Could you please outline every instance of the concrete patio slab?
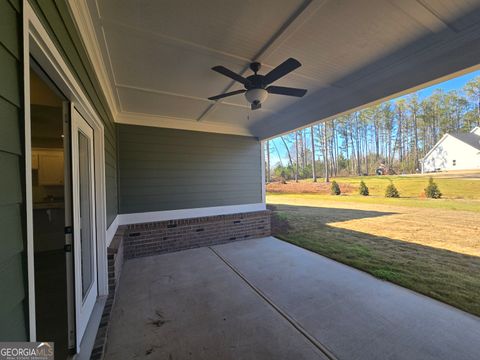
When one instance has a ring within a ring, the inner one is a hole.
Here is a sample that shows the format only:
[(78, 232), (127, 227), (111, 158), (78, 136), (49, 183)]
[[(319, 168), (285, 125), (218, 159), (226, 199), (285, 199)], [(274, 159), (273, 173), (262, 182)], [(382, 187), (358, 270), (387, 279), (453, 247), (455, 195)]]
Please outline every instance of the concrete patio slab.
[(480, 319), (457, 309), (388, 282), (379, 280), (365, 273), (274, 238), (270, 237), (215, 246), (214, 250), (243, 277), (278, 307), (299, 323), (311, 335), (326, 347), (339, 359), (352, 359), (361, 360), (388, 359), (475, 360), (480, 358)]
[(313, 344), (256, 293), (209, 248), (201, 248), (169, 254), (135, 259), (125, 262), (109, 330), (105, 359), (223, 359), (327, 359)]

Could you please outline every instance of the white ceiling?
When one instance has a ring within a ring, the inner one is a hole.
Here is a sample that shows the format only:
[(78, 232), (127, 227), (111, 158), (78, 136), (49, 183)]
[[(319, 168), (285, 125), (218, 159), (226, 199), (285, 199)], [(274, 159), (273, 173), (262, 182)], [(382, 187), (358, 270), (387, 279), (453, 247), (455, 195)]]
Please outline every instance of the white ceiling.
[[(119, 122), (132, 122), (163, 126), (246, 134), (267, 138), (397, 94), (480, 63), (480, 0), (167, 0), (158, 1), (146, 0), (88, 0), (88, 8), (102, 61), (114, 102), (116, 117)], [(309, 90), (303, 99), (271, 94), (260, 110), (251, 111), (242, 94), (215, 103), (208, 100), (209, 96), (243, 88), (238, 84), (210, 69), (218, 64), (242, 74), (249, 74), (248, 65), (253, 60), (263, 63), (260, 73), (266, 72), (291, 56), (297, 59), (304, 65), (274, 84), (304, 88)]]

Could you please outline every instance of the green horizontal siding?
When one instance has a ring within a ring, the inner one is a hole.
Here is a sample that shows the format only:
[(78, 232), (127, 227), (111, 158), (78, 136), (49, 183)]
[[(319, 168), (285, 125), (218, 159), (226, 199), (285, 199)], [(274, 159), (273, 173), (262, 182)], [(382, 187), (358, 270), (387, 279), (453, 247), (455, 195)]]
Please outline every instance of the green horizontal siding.
[(25, 295), (23, 271), (23, 261), (21, 252), (12, 256), (2, 263), (2, 267), (0, 269), (0, 284), (9, 291), (3, 291), (0, 295), (0, 314), (5, 317), (11, 309), (15, 308), (18, 304), (22, 302)]
[[(21, 65), (18, 57), (14, 56), (6, 47), (0, 46), (0, 67), (0, 77), (1, 81), (0, 92), (0, 97), (18, 107), (21, 107), (21, 82), (19, 81), (20, 67)], [(5, 14), (0, 13), (3, 17)]]
[(0, 227), (2, 230), (2, 234), (0, 258), (0, 266), (10, 259), (12, 257), (22, 252), (23, 248), (22, 235), (22, 215), (20, 206), (17, 202), (17, 204), (6, 205), (0, 206)]
[(21, 155), (22, 154), (19, 122), (20, 116), (20, 112), (18, 107), (2, 99), (0, 102), (0, 114), (2, 114), (0, 137), (0, 151)]
[(5, 0), (0, 3), (0, 11), (3, 15), (2, 17), (2, 21), (0, 24), (0, 43), (7, 49), (11, 52), (16, 59), (20, 59), (20, 52), (21, 44), (18, 40), (20, 37), (19, 32), (21, 28), (16, 25), (18, 21), (17, 16), (18, 11), (12, 4)]
[(0, 239), (0, 341), (22, 341), (27, 340), (26, 295), (25, 285), (26, 273), (25, 265), (26, 261), (25, 248), (23, 183), (25, 163), (23, 153), (22, 138), (23, 134), (22, 107), (23, 79), (21, 72), (22, 66), (22, 41), (21, 37), (22, 21), (20, 2), (3, 0), (0, 4), (0, 170), (0, 228), (2, 232)]
[(0, 316), (2, 320), (2, 323), (0, 327), (0, 339), (3, 341), (23, 341), (27, 340), (26, 327), (26, 319), (25, 310), (23, 302), (19, 302), (15, 307), (11, 308), (8, 312), (0, 313)]
[(105, 135), (105, 165), (106, 179), (107, 225), (110, 225), (115, 218), (118, 212), (117, 185), (116, 131), (112, 116), (108, 108), (106, 100), (101, 90), (98, 79), (90, 63), (82, 42), (68, 8), (67, 0), (29, 0), (36, 13), (40, 19), (68, 65), (88, 96), (98, 114), (104, 123)]
[(261, 202), (261, 158), (260, 143), (257, 138), (138, 126), (118, 125), (119, 172), (119, 213), (130, 213), (247, 204)]
[(18, 155), (4, 152), (0, 152), (0, 169), (2, 169), (2, 176), (0, 176), (0, 189), (3, 189), (0, 193), (0, 204), (9, 204), (22, 203), (22, 177), (21, 165), (23, 168), (23, 159)]

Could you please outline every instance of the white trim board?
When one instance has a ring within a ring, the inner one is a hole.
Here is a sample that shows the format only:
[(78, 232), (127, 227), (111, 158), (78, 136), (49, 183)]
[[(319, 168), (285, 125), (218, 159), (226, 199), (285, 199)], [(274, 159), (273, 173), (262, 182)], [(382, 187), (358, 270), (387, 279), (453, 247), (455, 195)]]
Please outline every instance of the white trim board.
[(194, 120), (175, 118), (170, 118), (146, 114), (137, 113), (121, 112), (116, 115), (115, 122), (121, 124), (167, 128), (194, 131), (225, 134), (247, 136), (253, 136), (251, 132), (246, 128), (219, 122), (198, 121)]
[(266, 201), (266, 174), (265, 153), (265, 145), (266, 141), (262, 140), (264, 141), (260, 141), (261, 161), (261, 190), (262, 202), (265, 203)]
[[(108, 60), (103, 58), (99, 39), (96, 34), (92, 20), (92, 16), (86, 3), (81, 0), (68, 0), (69, 8), (82, 41), (87, 51), (88, 56), (97, 75), (102, 90), (107, 100), (108, 106), (115, 122), (116, 123), (133, 125), (169, 128), (185, 130), (247, 136), (252, 136), (249, 128), (226, 123), (209, 121), (202, 121), (201, 123), (195, 119), (172, 118), (150, 114), (128, 112), (121, 109), (121, 105), (116, 88), (121, 85), (115, 84), (115, 76), (110, 65), (111, 74), (112, 80), (109, 76), (109, 72), (107, 64)], [(207, 103), (215, 104), (214, 102), (203, 99)], [(234, 106), (247, 107), (239, 105)]]
[(256, 203), (252, 204), (236, 205), (187, 209), (171, 210), (150, 212), (123, 214), (118, 214), (117, 217), (108, 230), (112, 232), (115, 222), (117, 227), (121, 225), (125, 225), (163, 221), (183, 219), (211, 216), (224, 215), (261, 211), (266, 210), (266, 203)]
[(34, 255), (33, 228), (33, 209), (32, 186), (31, 153), (31, 125), (30, 102), (30, 60), (29, 56), (30, 50), (30, 19), (29, 12), (30, 6), (27, 0), (23, 0), (23, 60), (24, 90), (24, 127), (25, 143), (24, 147), (25, 151), (25, 196), (26, 208), (27, 262), (28, 294), (28, 309), (29, 341), (36, 341), (36, 322), (35, 299), (35, 278)]
[(106, 240), (106, 209), (104, 131), (103, 124), (89, 100), (52, 40), (30, 4), (27, 0), (23, 0), (24, 64), (25, 133), (26, 183), (27, 233), (28, 290), (29, 296), (29, 309), (30, 341), (36, 341), (36, 331), (34, 269), (32, 210), (30, 155), (31, 151), (30, 136), (30, 105), (29, 101), (30, 87), (29, 79), (30, 63), (30, 53), (45, 72), (90, 125), (95, 129), (95, 157), (95, 178), (97, 189), (96, 193), (97, 219), (98, 287), (99, 295), (108, 295)]
[(104, 93), (112, 115), (114, 119), (118, 112), (120, 106), (117, 102), (117, 98), (115, 96), (115, 91), (109, 79), (107, 68), (101, 52), (99, 43), (92, 20), (92, 17), (88, 8), (86, 1), (82, 0), (68, 0), (68, 4), (81, 39), (86, 49), (94, 69), (97, 75), (99, 83)]
[(108, 228), (106, 234), (106, 244), (107, 248), (109, 247), (115, 235), (119, 225), (118, 218), (118, 214)]

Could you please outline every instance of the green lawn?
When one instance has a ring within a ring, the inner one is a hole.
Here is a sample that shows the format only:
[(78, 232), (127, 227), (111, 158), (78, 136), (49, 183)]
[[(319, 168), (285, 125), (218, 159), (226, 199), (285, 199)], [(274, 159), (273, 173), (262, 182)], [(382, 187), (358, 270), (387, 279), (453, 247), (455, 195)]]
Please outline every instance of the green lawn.
[[(273, 235), (279, 238), (367, 272), (378, 278), (392, 282), (452, 305), (471, 313), (480, 316), (480, 222), (478, 200), (463, 200), (387, 199), (379, 197), (341, 196), (337, 197), (325, 195), (307, 194), (277, 194), (267, 196), (267, 202), (273, 211), (272, 224)], [(415, 193), (417, 185), (402, 183), (401, 187)]]
[(386, 198), (383, 196), (364, 196), (348, 194), (337, 196), (317, 194), (290, 194), (268, 193), (268, 195), (272, 202), (278, 202), (274, 200), (277, 196), (280, 199), (285, 199), (290, 198), (293, 202), (296, 199), (302, 200), (334, 202), (350, 203), (351, 202), (369, 204), (375, 204), (424, 208), (432, 208), (478, 212), (480, 212), (480, 200), (475, 200), (471, 199), (467, 200), (461, 199), (437, 199), (413, 198)]
[[(384, 197), (386, 186), (392, 181), (399, 191), (401, 197), (414, 198), (423, 197), (423, 193), (428, 181), (429, 176), (367, 176), (365, 177), (345, 177), (331, 178), (341, 184), (352, 184), (357, 189), (361, 179), (365, 182), (369, 189), (371, 195)], [(434, 176), (434, 180), (440, 188), (444, 198), (465, 199), (480, 199), (480, 178), (458, 178), (453, 176), (451, 177), (442, 177)], [(307, 182), (311, 182), (311, 180), (303, 180)]]

